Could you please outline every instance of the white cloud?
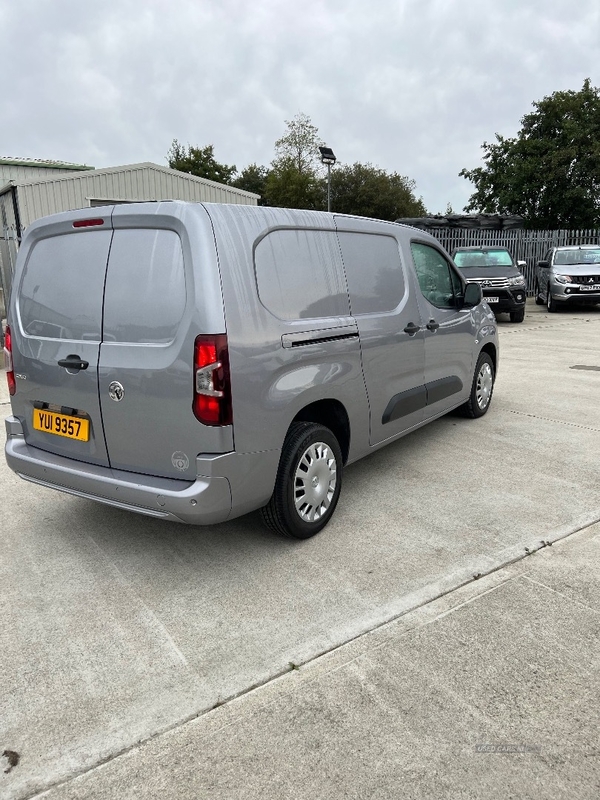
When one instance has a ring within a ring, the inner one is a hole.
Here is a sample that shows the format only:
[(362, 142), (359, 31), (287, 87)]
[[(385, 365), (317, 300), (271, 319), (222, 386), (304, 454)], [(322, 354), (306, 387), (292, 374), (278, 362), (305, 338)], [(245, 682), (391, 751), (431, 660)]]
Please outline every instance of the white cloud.
[(273, 143), (284, 131), (284, 121), (301, 111), (308, 114), (342, 162), (369, 162), (414, 178), (430, 212), (442, 211), (449, 200), (456, 210), (464, 206), (472, 187), (456, 174), (479, 163), (481, 142), (492, 140), (496, 131), (513, 136), (533, 102), (559, 89), (580, 89), (585, 77), (600, 85), (600, 8), (595, 0), (546, 0), (381, 0), (368, 4), (361, 0), (305, 0), (302, 4), (275, 0), (106, 0), (99, 4), (70, 0), (0, 0), (0, 35), (4, 72), (2, 154), (61, 159), (104, 166), (147, 160), (163, 163), (172, 138), (198, 145), (213, 144), (218, 160), (241, 167), (253, 162), (268, 164), (273, 156)]

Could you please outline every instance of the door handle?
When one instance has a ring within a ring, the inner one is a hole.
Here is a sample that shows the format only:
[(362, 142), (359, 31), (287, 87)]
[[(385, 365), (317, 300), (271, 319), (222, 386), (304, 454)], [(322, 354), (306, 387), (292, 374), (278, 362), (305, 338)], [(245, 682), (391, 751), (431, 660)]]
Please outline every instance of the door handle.
[(420, 327), (416, 325), (412, 322), (411, 322), (404, 328), (404, 332), (405, 332), (410, 336), (411, 336), (417, 333), (420, 329)]
[(78, 372), (78, 371), (87, 369), (89, 365), (89, 362), (81, 359), (78, 355), (71, 354), (64, 359), (59, 360), (58, 363), (59, 366), (72, 371)]
[(437, 330), (440, 326), (434, 319), (431, 319), (427, 324), (426, 326), (428, 330), (433, 331)]

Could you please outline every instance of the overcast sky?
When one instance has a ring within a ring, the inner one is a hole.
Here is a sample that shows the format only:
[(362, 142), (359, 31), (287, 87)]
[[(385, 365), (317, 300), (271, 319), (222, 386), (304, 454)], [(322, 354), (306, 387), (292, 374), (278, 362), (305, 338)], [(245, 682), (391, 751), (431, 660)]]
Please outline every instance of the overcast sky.
[(457, 212), (465, 205), (474, 188), (457, 172), (480, 164), (481, 143), (492, 140), (496, 132), (513, 137), (532, 103), (557, 90), (580, 89), (586, 76), (600, 86), (600, 0), (301, 0), (0, 0), (0, 40), (4, 75), (0, 156), (58, 159), (101, 167), (148, 161), (164, 165), (172, 139), (201, 146), (214, 144), (216, 160), (242, 168), (252, 162), (268, 165), (274, 156), (274, 143), (285, 131), (285, 122), (300, 112), (307, 114), (342, 163), (367, 162), (412, 178), (430, 213), (443, 212), (449, 201)]

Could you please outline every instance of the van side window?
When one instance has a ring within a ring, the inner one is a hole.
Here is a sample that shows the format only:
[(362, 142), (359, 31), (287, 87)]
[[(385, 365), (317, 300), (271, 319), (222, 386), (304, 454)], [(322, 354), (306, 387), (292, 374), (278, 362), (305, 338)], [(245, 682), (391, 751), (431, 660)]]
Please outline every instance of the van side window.
[(404, 297), (405, 285), (403, 269), (396, 238), (385, 235), (354, 232), (340, 232), (338, 236), (349, 289), (351, 310), (353, 315), (387, 312), (396, 308)]
[(103, 337), (105, 341), (136, 343), (168, 343), (174, 340), (185, 309), (186, 299), (186, 290), (183, 255), (180, 238), (174, 231), (150, 229), (115, 229), (109, 260), (105, 292)]
[(262, 303), (270, 312), (279, 318), (285, 320), (339, 316), (346, 316), (350, 313), (348, 297), (336, 234), (329, 231), (282, 229), (273, 231), (259, 241), (254, 253), (256, 277), (259, 296)]
[(456, 298), (455, 275), (449, 263), (436, 248), (422, 243), (412, 242), (411, 249), (416, 272), (421, 291), (425, 298), (434, 305), (440, 308), (456, 308)]

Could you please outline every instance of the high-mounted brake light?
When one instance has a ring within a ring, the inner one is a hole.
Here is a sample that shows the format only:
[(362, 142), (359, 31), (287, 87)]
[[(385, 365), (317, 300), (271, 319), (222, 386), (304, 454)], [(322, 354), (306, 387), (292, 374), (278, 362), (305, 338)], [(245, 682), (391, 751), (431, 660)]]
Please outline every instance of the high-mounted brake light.
[(196, 338), (194, 352), (194, 391), (193, 410), (197, 419), (205, 425), (215, 426), (228, 425), (232, 423), (231, 387), (227, 337), (224, 333), (216, 335), (201, 335)]
[(77, 220), (73, 222), (73, 227), (76, 228), (88, 227), (101, 226), (104, 224), (104, 220), (100, 218), (94, 218), (90, 219)]
[(11, 396), (15, 394), (16, 390), (16, 384), (13, 365), (12, 352), (12, 343), (10, 327), (7, 325), (4, 338), (4, 347), (5, 365), (8, 384), (9, 393)]

